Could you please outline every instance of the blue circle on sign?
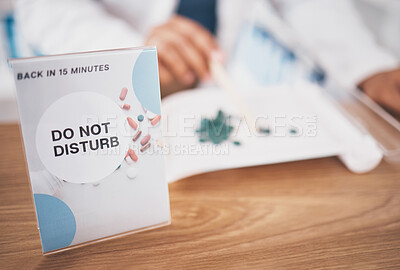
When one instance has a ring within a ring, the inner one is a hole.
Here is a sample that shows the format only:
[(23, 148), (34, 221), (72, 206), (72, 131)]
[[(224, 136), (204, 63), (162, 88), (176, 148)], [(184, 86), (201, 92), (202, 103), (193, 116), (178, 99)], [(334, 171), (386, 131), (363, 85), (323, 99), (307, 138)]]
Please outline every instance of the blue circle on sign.
[(44, 252), (48, 252), (54, 250), (66, 247), (70, 245), (76, 233), (76, 223), (75, 218), (71, 210), (64, 202), (57, 198), (46, 194), (34, 194), (34, 198), (36, 207), (37, 215), (43, 250)]
[(161, 113), (160, 105), (160, 93), (158, 72), (158, 68), (157, 55), (156, 51), (153, 47), (152, 49), (144, 49), (141, 53), (136, 61), (133, 69), (132, 78), (132, 83), (135, 94), (138, 99), (143, 106), (148, 110), (158, 115), (162, 114)]

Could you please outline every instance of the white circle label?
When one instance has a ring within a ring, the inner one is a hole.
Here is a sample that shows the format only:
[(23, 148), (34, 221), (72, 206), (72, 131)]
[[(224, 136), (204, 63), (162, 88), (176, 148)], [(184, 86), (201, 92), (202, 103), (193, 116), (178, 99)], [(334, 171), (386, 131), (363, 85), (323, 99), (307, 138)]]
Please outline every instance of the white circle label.
[(122, 163), (129, 145), (128, 137), (124, 136), (124, 127), (125, 117), (120, 107), (110, 99), (105, 96), (91, 92), (77, 92), (65, 96), (59, 99), (48, 108), (40, 119), (36, 132), (36, 145), (39, 156), (47, 170), (59, 178), (74, 183), (89, 183), (98, 181), (112, 173)]

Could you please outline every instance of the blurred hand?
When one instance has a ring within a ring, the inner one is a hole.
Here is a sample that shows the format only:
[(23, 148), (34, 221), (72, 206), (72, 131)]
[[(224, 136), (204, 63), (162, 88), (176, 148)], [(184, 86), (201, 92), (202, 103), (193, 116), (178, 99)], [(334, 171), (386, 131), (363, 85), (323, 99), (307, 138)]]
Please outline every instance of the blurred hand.
[(194, 21), (181, 16), (174, 16), (166, 23), (153, 29), (147, 38), (146, 45), (156, 45), (158, 53), (160, 82), (163, 95), (165, 95), (176, 91), (193, 87), (198, 81), (210, 79), (209, 68), (209, 61), (211, 53), (218, 50), (217, 44), (213, 36), (210, 32)]
[(161, 89), (164, 95), (180, 90), (192, 87), (200, 80), (207, 80), (210, 78), (209, 69), (209, 60), (212, 52), (218, 50), (218, 46), (212, 34), (196, 22), (187, 18), (180, 16), (174, 16), (166, 23), (153, 29), (147, 38), (146, 45), (157, 45)]
[(359, 84), (359, 87), (369, 96), (374, 100), (383, 106), (392, 111), (396, 113), (400, 114), (400, 68), (392, 71), (379, 73), (365, 80)]

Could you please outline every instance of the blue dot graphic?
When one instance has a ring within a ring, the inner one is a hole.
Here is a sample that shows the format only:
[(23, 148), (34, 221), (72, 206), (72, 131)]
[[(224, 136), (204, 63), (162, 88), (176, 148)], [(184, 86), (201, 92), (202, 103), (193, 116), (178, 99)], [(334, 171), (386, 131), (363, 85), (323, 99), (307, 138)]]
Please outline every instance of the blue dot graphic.
[(64, 202), (57, 198), (46, 194), (34, 194), (34, 197), (39, 225), (43, 250), (45, 252), (66, 247), (70, 245), (76, 233), (76, 223), (75, 218), (71, 210)]
[(153, 113), (160, 115), (161, 114), (160, 103), (160, 93), (158, 71), (157, 53), (154, 47), (150, 49), (144, 49), (139, 56), (134, 66), (132, 76), (132, 83), (134, 91), (136, 96), (140, 102), (145, 108)]

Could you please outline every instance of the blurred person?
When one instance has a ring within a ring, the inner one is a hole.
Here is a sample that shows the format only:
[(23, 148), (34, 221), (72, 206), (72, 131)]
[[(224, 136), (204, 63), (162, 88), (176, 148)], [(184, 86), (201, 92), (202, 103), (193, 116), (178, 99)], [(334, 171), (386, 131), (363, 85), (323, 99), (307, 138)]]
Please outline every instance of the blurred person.
[[(16, 5), (16, 14), (18, 23), (26, 42), (36, 51), (42, 54), (51, 54), (148, 45), (156, 45), (158, 49), (160, 81), (163, 96), (178, 90), (194, 87), (198, 82), (209, 80), (211, 76), (208, 67), (211, 56), (216, 55), (220, 58), (229, 57), (235, 42), (238, 31), (245, 19), (245, 14), (256, 0), (152, 0), (144, 1), (110, 0), (17, 0)], [(393, 111), (400, 113), (400, 71), (397, 59), (376, 43), (372, 35), (362, 22), (351, 0), (266, 0), (310, 51), (314, 52), (319, 62), (328, 73), (343, 86), (349, 88), (357, 86), (380, 104)]]

